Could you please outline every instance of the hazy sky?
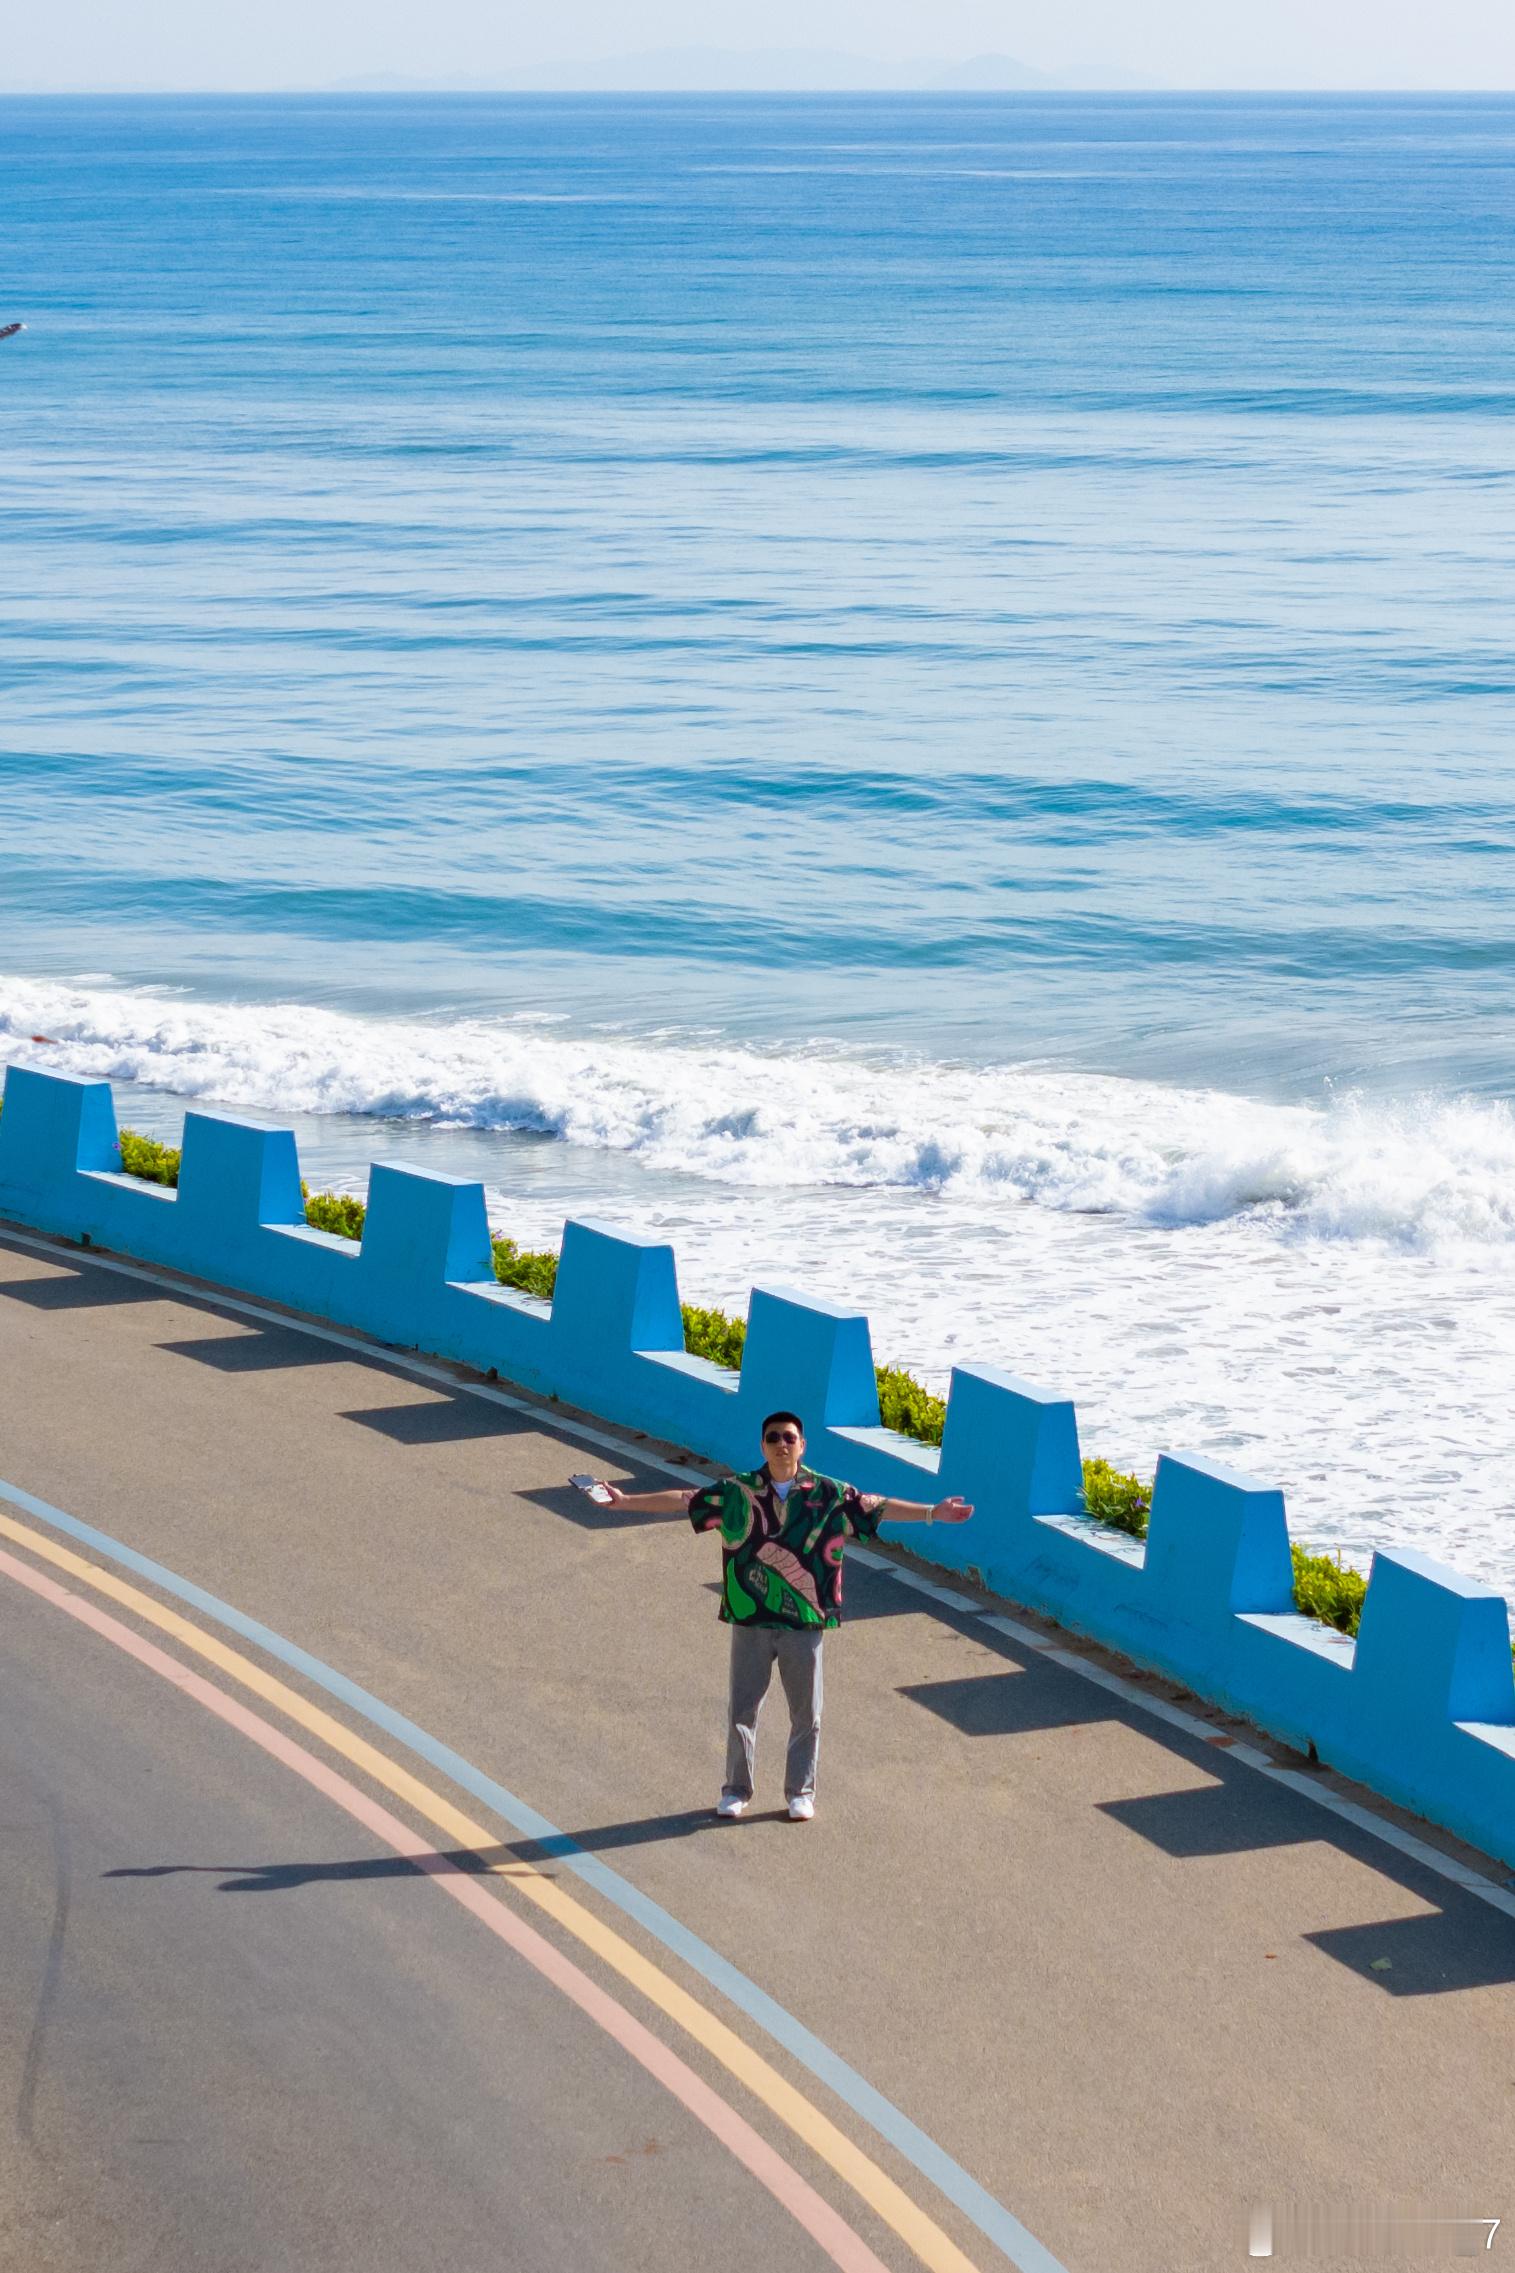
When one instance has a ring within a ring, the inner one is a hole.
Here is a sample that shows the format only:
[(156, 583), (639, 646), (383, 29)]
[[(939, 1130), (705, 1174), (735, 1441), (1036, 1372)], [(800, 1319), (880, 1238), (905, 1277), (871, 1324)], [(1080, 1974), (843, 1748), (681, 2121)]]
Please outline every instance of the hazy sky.
[(437, 80), (460, 74), (486, 81), (549, 62), (602, 59), (641, 50), (690, 46), (741, 49), (828, 48), (877, 59), (964, 58), (996, 52), (1047, 71), (1114, 69), (1166, 86), (1515, 88), (1515, 0), (1267, 0), (1266, 7), (1223, 0), (1059, 0), (1055, 8), (1022, 0), (767, 0), (761, 15), (725, 0), (555, 0), (551, 10), (514, 0), (194, 0), (48, 0), (48, 5), (8, 9), (0, 86), (121, 86), (250, 88), (320, 85), (374, 72)]

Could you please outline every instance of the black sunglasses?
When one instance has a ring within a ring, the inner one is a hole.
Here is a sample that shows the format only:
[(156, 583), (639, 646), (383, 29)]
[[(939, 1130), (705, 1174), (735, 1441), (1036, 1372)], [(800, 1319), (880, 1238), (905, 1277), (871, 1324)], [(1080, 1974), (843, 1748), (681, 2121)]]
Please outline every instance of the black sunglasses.
[(799, 1435), (792, 1431), (782, 1431), (774, 1430), (766, 1433), (763, 1440), (765, 1444), (798, 1444), (801, 1440)]

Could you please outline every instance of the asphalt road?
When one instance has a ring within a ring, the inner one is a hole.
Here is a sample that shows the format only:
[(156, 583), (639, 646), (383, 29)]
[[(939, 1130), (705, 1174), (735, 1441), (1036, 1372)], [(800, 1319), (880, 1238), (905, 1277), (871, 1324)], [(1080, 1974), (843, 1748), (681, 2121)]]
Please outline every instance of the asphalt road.
[[(0, 1478), (155, 1558), (355, 1680), (552, 1819), (754, 1980), (972, 2175), (1070, 2273), (1201, 2273), (1244, 2262), (1253, 2211), (1397, 2207), (1430, 2218), (1515, 2217), (1515, 1920), (1228, 1757), (1226, 1743), (1169, 1727), (1066, 1669), (866, 1568), (848, 1576), (849, 1626), (832, 1641), (818, 1818), (792, 1827), (779, 1810), (780, 1730), (769, 1728), (754, 1816), (717, 1826), (724, 1657), (712, 1549), (680, 1523), (602, 1515), (563, 1486), (572, 1468), (635, 1475), (555, 1424), (158, 1284), (0, 1240)], [(723, 2105), (852, 2239), (829, 2244), (625, 2045), (424, 1872), (199, 1698), (0, 1569), (0, 2095), (0, 2266), (77, 2268), (810, 2267), (853, 2247), (890, 2268), (921, 2264), (920, 2236), (843, 2180), (836, 2160), (559, 1918), (532, 1922)], [(858, 2112), (592, 1888), (573, 1896), (749, 2044), (975, 2267), (1006, 2264), (981, 2227)], [(390, 1782), (346, 1760), (353, 1791), (445, 1847)], [(478, 1818), (480, 1803), (342, 1711), (337, 1718)], [(94, 1604), (185, 1665), (194, 1651), (119, 1602)], [(82, 1601), (92, 1587), (8, 1536), (3, 1551)], [(515, 1881), (469, 1877), (475, 1899), (524, 1915)], [(1426, 2226), (1401, 2256), (1449, 2255), (1459, 2228)], [(493, 1818), (500, 1854), (567, 1877)], [(331, 1750), (266, 1701), (255, 1709), (329, 1763)], [(1480, 2256), (1515, 2258), (1506, 2228)], [(236, 1677), (196, 1661), (219, 1695)], [(1338, 2246), (1314, 2264), (1369, 2262)]]
[(79, 2273), (79, 2269), (448, 2267), (655, 2268), (700, 2262), (719, 2232), (721, 2262), (752, 2269), (828, 2262), (713, 2138), (536, 1973), (498, 1948), (435, 1884), (162, 1680), (14, 1586), (0, 1589), (0, 2059), (16, 2112), (0, 2141), (0, 2261), (20, 2273)]

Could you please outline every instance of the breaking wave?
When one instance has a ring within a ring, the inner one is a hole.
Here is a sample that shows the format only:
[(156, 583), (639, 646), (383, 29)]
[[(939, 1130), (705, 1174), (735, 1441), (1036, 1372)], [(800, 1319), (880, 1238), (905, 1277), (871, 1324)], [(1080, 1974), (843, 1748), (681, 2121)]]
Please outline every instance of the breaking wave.
[(636, 1158), (655, 1169), (755, 1189), (845, 1187), (943, 1195), (984, 1207), (1021, 1204), (1172, 1229), (1244, 1218), (1288, 1236), (1384, 1243), (1417, 1252), (1515, 1243), (1515, 1117), (1504, 1104), (1426, 1096), (1392, 1105), (1348, 1097), (1321, 1106), (1271, 1105), (1232, 1095), (1033, 1068), (870, 1060), (817, 1043), (784, 1051), (602, 1033), (574, 1036), (532, 1018), (432, 1020), (356, 1015), (293, 1004), (233, 1005), (106, 986), (0, 979), (0, 1054), (14, 1062), (146, 1085), (215, 1104), (529, 1134)]

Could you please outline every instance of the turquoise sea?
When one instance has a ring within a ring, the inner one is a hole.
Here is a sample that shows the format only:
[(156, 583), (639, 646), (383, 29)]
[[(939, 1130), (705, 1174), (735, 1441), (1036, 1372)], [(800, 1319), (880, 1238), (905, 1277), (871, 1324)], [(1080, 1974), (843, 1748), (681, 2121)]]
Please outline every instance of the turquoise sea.
[(1515, 1350), (1515, 817), (1510, 597), (1515, 583), (1515, 98), (9, 98), (0, 103), (0, 316), (29, 326), (0, 349), (4, 573), (0, 580), (0, 1056), (113, 1075), (129, 1119), (167, 1134), (193, 1097), (298, 1119), (311, 1172), (354, 1185), (377, 1152), (482, 1172), (500, 1224), (538, 1241), (576, 1209), (669, 1231), (692, 1297), (738, 1305), (756, 1274), (866, 1306), (880, 1352), (939, 1380), (957, 1355), (995, 1361), (1078, 1396), (1086, 1448), (1145, 1466), (1163, 1446), (1204, 1450), (1287, 1486), (1298, 1532), (1356, 1557), (1393, 1538), (1515, 1582), (1508, 1383)]

